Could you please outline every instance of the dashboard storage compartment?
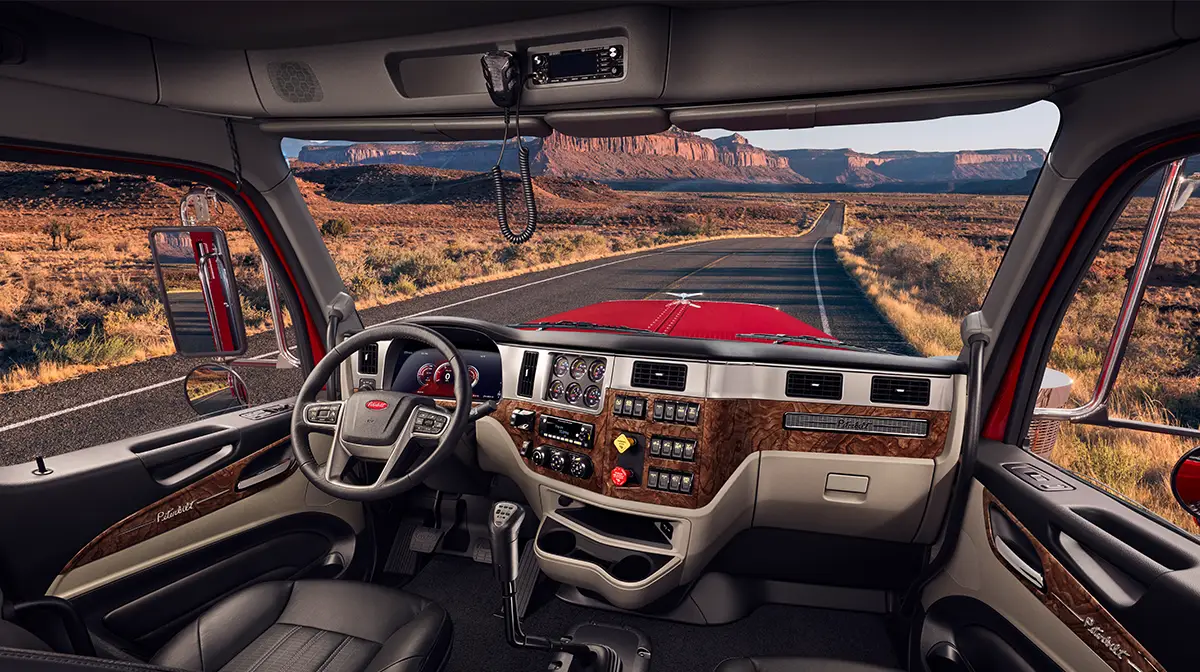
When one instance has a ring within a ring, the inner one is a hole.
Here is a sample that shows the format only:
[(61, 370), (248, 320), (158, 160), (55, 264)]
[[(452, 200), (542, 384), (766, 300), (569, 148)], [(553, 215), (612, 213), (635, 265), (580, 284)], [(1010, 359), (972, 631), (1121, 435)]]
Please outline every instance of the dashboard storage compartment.
[(616, 582), (634, 584), (648, 579), (671, 560), (672, 556), (630, 549), (608, 544), (577, 533), (553, 519), (547, 518), (543, 524), (537, 536), (537, 548), (544, 554), (583, 562), (593, 565)]

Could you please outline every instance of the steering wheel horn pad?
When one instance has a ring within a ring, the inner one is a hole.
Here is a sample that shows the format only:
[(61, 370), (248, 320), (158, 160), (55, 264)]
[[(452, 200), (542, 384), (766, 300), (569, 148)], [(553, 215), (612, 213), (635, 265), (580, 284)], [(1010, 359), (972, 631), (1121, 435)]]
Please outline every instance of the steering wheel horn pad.
[[(472, 395), (467, 366), (456, 348), (441, 335), (429, 329), (408, 323), (398, 323), (371, 328), (352, 336), (334, 348), (313, 368), (298, 394), (291, 425), (291, 448), (302, 472), (318, 488), (331, 496), (356, 501), (372, 501), (393, 497), (418, 485), (428, 472), (452, 454), (468, 423), (472, 407)], [(455, 408), (444, 409), (429, 398), (411, 394), (377, 390), (357, 392), (344, 401), (318, 401), (317, 397), (331, 376), (339, 372), (339, 366), (368, 344), (385, 340), (412, 340), (437, 349), (451, 366), (454, 379)], [(351, 483), (346, 478), (351, 459), (383, 462), (379, 476), (372, 484)], [(314, 432), (333, 436), (329, 457), (322, 466), (314, 456), (309, 439)], [(423, 457), (414, 457), (408, 449), (418, 445), (423, 451), (435, 440), (437, 445)], [(404, 471), (403, 475), (393, 475), (393, 471)]]

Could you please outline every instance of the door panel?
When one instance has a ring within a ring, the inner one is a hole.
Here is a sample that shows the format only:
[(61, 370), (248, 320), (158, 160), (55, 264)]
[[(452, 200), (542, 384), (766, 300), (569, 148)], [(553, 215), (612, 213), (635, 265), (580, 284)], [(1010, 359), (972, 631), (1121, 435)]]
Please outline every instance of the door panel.
[[(1049, 641), (1038, 641), (1040, 648), (1068, 668), (1139, 672), (1191, 669), (1195, 665), (1194, 625), (1200, 618), (1200, 543), (1025, 451), (1009, 445), (988, 442), (981, 446), (977, 479), (966, 523), (971, 549), (960, 545), (950, 569), (924, 595), (927, 607), (942, 596), (976, 594), (1034, 640), (1049, 632), (1058, 633)], [(954, 573), (964, 571), (968, 556), (990, 577), (970, 591)], [(1062, 484), (1047, 488), (1018, 476), (1029, 463)], [(1062, 637), (1064, 627), (1072, 642)]]
[(364, 526), (362, 504), (334, 499), (316, 491), (292, 462), (289, 442), (290, 404), (275, 403), (249, 411), (235, 412), (129, 440), (55, 457), (53, 474), (37, 477), (24, 465), (0, 468), (0, 511), (29, 511), (30, 515), (0, 517), (0, 538), (30, 541), (0, 546), (6, 597), (23, 600), (46, 594), (70, 600), (98, 635), (137, 654), (148, 655), (203, 609), (239, 588), (262, 580), (341, 575), (353, 560), (357, 534)]

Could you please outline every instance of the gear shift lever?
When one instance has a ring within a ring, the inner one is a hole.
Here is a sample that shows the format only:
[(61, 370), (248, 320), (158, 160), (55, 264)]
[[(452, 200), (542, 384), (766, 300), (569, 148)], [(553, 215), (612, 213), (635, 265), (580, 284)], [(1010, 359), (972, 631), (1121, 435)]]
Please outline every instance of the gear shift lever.
[(495, 573), (502, 589), (506, 637), (510, 645), (514, 647), (568, 653), (575, 657), (581, 664), (578, 668), (572, 665), (571, 670), (603, 670), (607, 672), (620, 670), (620, 659), (606, 647), (593, 648), (581, 643), (525, 635), (521, 627), (515, 596), (519, 562), (518, 539), (520, 528), (525, 516), (524, 509), (515, 503), (501, 501), (493, 506), (489, 529), (490, 542)]
[(499, 502), (494, 505), (489, 529), (493, 563), (497, 579), (500, 583), (506, 597), (514, 594), (519, 562), (518, 549), (518, 535), (525, 516), (524, 510), (513, 502)]

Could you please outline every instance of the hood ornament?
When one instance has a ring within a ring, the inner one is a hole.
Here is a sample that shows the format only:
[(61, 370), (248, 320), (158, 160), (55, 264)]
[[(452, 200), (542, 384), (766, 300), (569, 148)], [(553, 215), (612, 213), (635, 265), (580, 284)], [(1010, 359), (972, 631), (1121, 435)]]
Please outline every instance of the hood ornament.
[(702, 308), (697, 304), (689, 300), (693, 297), (703, 296), (703, 292), (688, 293), (682, 292), (664, 292), (664, 294), (677, 298), (670, 305), (683, 305), (698, 308)]

